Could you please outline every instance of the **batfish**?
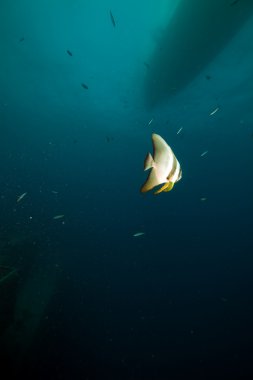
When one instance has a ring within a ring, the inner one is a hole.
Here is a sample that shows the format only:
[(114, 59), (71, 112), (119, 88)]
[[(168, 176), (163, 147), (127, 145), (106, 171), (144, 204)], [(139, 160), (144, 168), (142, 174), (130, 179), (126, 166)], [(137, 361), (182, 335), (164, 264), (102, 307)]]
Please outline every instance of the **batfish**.
[(152, 135), (153, 149), (153, 157), (149, 152), (147, 155), (144, 162), (144, 170), (151, 170), (148, 177), (146, 181), (141, 188), (141, 192), (144, 193), (160, 185), (163, 185), (159, 189), (154, 192), (154, 194), (158, 194), (164, 191), (165, 192), (172, 190), (174, 184), (182, 178), (182, 171), (180, 165), (171, 148), (161, 136), (153, 133)]

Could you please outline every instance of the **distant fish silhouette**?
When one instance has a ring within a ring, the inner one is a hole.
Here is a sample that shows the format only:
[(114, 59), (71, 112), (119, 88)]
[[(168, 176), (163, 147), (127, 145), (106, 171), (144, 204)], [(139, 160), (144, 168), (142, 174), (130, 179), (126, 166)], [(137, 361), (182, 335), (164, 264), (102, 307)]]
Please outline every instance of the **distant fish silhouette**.
[(114, 140), (115, 139), (111, 136), (107, 135), (106, 138), (107, 143), (108, 143)]
[(61, 215), (57, 215), (53, 216), (53, 219), (56, 220), (64, 218), (64, 214), (59, 214)]
[(145, 235), (145, 232), (137, 232), (133, 234), (133, 237), (139, 237)]
[(150, 65), (146, 62), (144, 62), (144, 66), (145, 65), (147, 69), (150, 69)]
[(240, 0), (235, 0), (229, 4), (231, 5), (229, 6), (232, 6), (238, 3), (239, 1)]
[(152, 119), (154, 118), (150, 119), (147, 125), (148, 126), (150, 126), (152, 123), (154, 119)]
[(208, 152), (209, 151), (204, 151), (200, 156), (200, 157), (204, 157)]
[(19, 196), (18, 195), (17, 202), (20, 202), (27, 194), (27, 192), (24, 192), (24, 193)]
[(66, 51), (69, 56), (73, 56), (72, 52), (69, 50)]
[(215, 113), (219, 111), (219, 107), (216, 107), (209, 115), (211, 116), (215, 114)]
[(24, 37), (21, 37), (19, 40), (20, 43), (24, 41)]
[(82, 83), (81, 86), (85, 89), (87, 90), (88, 88), (88, 86), (84, 83)]
[(110, 9), (110, 13), (109, 11), (111, 20), (113, 26), (116, 27), (116, 23), (113, 15), (111, 11)]

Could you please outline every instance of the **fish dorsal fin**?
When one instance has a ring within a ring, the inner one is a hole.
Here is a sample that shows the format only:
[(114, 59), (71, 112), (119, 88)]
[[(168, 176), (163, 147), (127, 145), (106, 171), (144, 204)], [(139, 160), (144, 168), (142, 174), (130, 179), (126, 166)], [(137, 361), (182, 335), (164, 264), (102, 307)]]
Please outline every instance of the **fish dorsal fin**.
[(150, 169), (155, 166), (154, 163), (154, 161), (152, 155), (149, 153), (148, 153), (145, 159), (144, 164), (144, 171), (148, 170), (149, 169)]

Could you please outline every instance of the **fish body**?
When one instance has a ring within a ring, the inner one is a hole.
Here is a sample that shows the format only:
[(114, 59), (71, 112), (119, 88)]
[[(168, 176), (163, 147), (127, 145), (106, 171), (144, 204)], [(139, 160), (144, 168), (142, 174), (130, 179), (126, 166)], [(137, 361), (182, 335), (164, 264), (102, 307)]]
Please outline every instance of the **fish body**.
[(69, 50), (66, 51), (69, 56), (73, 56), (72, 52)]
[(158, 194), (162, 192), (167, 192), (171, 190), (176, 182), (180, 180), (182, 176), (182, 171), (179, 163), (170, 147), (162, 137), (157, 134), (152, 133), (153, 151), (153, 157), (149, 152), (147, 155), (144, 162), (144, 170), (151, 170), (148, 177), (146, 181), (141, 188), (141, 192), (144, 193), (152, 189), (157, 186), (162, 185), (162, 187), (153, 194)]
[(20, 202), (27, 194), (27, 192), (24, 192), (24, 193), (20, 195), (17, 199), (17, 202)]
[(88, 86), (84, 83), (81, 84), (81, 85), (84, 89), (88, 89)]
[(150, 126), (152, 124), (153, 120), (153, 118), (148, 122), (148, 126)]
[(142, 232), (138, 232), (134, 234), (133, 233), (133, 237), (139, 237), (144, 235), (146, 233)]
[(210, 116), (214, 115), (219, 109), (219, 107), (215, 108), (210, 114)]
[(56, 215), (52, 218), (55, 220), (61, 219), (64, 218), (64, 214), (60, 214), (62, 215)]

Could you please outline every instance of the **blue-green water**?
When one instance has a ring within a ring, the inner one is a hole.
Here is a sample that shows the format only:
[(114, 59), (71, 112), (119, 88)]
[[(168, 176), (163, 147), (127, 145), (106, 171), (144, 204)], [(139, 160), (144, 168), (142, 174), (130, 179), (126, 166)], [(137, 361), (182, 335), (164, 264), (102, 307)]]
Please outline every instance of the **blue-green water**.
[[(208, 60), (198, 51), (202, 65), (188, 75), (186, 83), (161, 100), (157, 93), (155, 104), (148, 102), (152, 88), (146, 85), (155, 72), (156, 52), (164, 48), (169, 23), (177, 4), (177, 0), (104, 1), (2, 0), (0, 4), (0, 34), (1, 48), (0, 71), (0, 222), (0, 266), (17, 269), (15, 280), (0, 282), (0, 365), (15, 377), (31, 376), (35, 379), (135, 379), (252, 379), (252, 325), (253, 257), (252, 222), (253, 200), (252, 194), (253, 178), (252, 44), (253, 20), (249, 16), (232, 31)], [(143, 163), (146, 153), (152, 150), (151, 136), (153, 132), (160, 134), (172, 148), (182, 167), (183, 176), (170, 193), (141, 195), (139, 190), (146, 178)], [(191, 37), (185, 41), (186, 65), (199, 60), (191, 55)], [(230, 9), (248, 3), (222, 0)], [(210, 32), (206, 47), (215, 43)], [(224, 31), (229, 23), (224, 15)], [(145, 232), (140, 237), (133, 237), (136, 232)], [(19, 196), (25, 193), (24, 198), (17, 202)]]

